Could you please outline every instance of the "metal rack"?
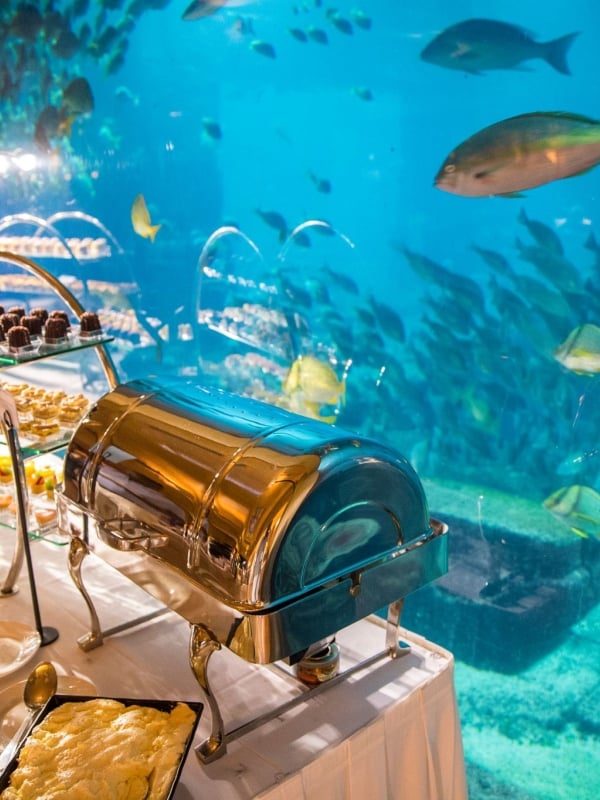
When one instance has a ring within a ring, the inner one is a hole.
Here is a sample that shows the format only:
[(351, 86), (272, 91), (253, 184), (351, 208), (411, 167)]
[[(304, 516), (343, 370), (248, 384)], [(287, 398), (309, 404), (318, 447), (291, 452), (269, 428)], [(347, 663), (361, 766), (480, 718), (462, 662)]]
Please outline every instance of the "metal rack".
[[(17, 592), (16, 581), (21, 571), (25, 557), (27, 564), (36, 627), (40, 635), (42, 645), (51, 643), (58, 635), (57, 630), (42, 626), (32, 564), (29, 549), (29, 525), (28, 500), (23, 458), (27, 456), (20, 444), (18, 434), (18, 417), (13, 398), (6, 392), (0, 392), (0, 408), (2, 412), (0, 419), (0, 425), (8, 447), (13, 471), (16, 500), (16, 533), (15, 546), (10, 567), (0, 587), (0, 598), (9, 597)], [(16, 266), (36, 276), (55, 293), (75, 316), (79, 316), (86, 310), (63, 284), (40, 265), (25, 256), (6, 251), (0, 251), (0, 261)], [(92, 340), (84, 346), (93, 348), (97, 355), (106, 377), (109, 388), (114, 389), (118, 382), (116, 368), (106, 347), (109, 336), (99, 340)], [(22, 361), (8, 357), (1, 360), (0, 368), (20, 365)], [(50, 452), (64, 446), (64, 442), (47, 447), (44, 452)], [(50, 358), (58, 353), (47, 352), (35, 358)], [(66, 348), (61, 353), (70, 351)]]

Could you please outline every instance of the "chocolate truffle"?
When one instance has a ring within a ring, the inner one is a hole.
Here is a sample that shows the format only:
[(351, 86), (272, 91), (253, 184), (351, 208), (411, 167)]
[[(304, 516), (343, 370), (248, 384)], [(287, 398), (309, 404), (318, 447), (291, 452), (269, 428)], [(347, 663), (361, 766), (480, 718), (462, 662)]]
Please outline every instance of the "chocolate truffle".
[(101, 331), (101, 324), (98, 316), (95, 312), (88, 311), (81, 313), (80, 320), (80, 333), (83, 335)]
[(29, 332), (26, 327), (20, 325), (12, 326), (7, 333), (8, 344), (10, 348), (16, 348), (16, 349), (30, 345), (31, 343)]
[(46, 341), (51, 343), (57, 340), (65, 338), (67, 335), (67, 326), (63, 318), (50, 316), (47, 321), (45, 327), (45, 335), (44, 337)]
[(40, 317), (33, 315), (26, 315), (21, 317), (21, 325), (27, 328), (30, 334), (34, 336), (40, 336), (42, 332), (42, 321)]
[(19, 317), (16, 315), (8, 312), (0, 315), (0, 323), (3, 327), (5, 334), (12, 327), (19, 324)]
[(42, 322), (43, 326), (48, 318), (48, 312), (46, 308), (41, 307), (37, 307), (30, 310), (30, 315), (39, 317)]
[(70, 320), (68, 315), (66, 311), (62, 310), (54, 310), (49, 313), (48, 319), (53, 319), (58, 318), (64, 320), (67, 328), (70, 328)]
[(15, 314), (16, 315), (20, 318), (25, 315), (25, 308), (20, 306), (13, 306), (7, 309), (7, 313)]

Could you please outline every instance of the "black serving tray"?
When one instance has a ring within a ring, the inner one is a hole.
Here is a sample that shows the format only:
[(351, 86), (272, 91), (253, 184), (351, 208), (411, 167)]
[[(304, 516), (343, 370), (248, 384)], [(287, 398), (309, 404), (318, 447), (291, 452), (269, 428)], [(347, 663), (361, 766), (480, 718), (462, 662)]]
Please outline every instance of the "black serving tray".
[(165, 712), (170, 712), (180, 703), (184, 703), (195, 713), (195, 720), (180, 757), (178, 765), (165, 800), (172, 800), (177, 785), (203, 710), (203, 704), (198, 702), (142, 699), (136, 698), (104, 697), (76, 695), (65, 695), (57, 694), (50, 699), (32, 722), (18, 749), (0, 777), (0, 792), (8, 787), (11, 773), (16, 769), (18, 762), (18, 757), (21, 749), (25, 744), (33, 729), (54, 709), (68, 702), (84, 702), (89, 700), (108, 699), (123, 703), (126, 706), (136, 705), (150, 707)]

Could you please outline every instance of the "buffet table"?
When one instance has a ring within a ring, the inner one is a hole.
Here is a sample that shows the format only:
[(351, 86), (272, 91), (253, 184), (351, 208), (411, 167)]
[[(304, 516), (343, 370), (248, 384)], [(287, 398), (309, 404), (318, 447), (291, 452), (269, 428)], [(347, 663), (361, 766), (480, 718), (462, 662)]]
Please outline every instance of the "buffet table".
[[(305, 699), (293, 709), (230, 743), (225, 757), (203, 766), (191, 748), (175, 793), (175, 800), (206, 798), (213, 800), (243, 800), (261, 797), (270, 800), (369, 798), (373, 800), (461, 800), (467, 796), (462, 746), (453, 680), (453, 658), (448, 652), (404, 629), (401, 636), (411, 650), (394, 661), (386, 656), (315, 697)], [(189, 626), (181, 617), (165, 609), (148, 594), (95, 557), (89, 558), (84, 569), (86, 583), (105, 629), (157, 610), (156, 618), (109, 637), (102, 646), (86, 654), (77, 646), (77, 638), (88, 631), (88, 612), (68, 573), (66, 546), (38, 539), (30, 544), (43, 625), (58, 628), (60, 638), (37, 651), (26, 664), (0, 678), (0, 692), (25, 679), (33, 666), (41, 660), (53, 661), (58, 673), (92, 681), (101, 696), (195, 700), (203, 699), (188, 662)], [(281, 704), (304, 689), (277, 666), (252, 666), (224, 649), (214, 655), (210, 665), (212, 689), (219, 702), (227, 731), (248, 722), (260, 711)], [(342, 654), (342, 668), (384, 648), (385, 634), (381, 620), (371, 616), (340, 632), (337, 638)], [(16, 595), (0, 599), (0, 620), (34, 624), (30, 593), (25, 568)], [(14, 530), (0, 529), (0, 575), (6, 574), (14, 545)], [(210, 730), (209, 712), (206, 708), (195, 737), (198, 743)], [(182, 590), (174, 583), (172, 592)]]

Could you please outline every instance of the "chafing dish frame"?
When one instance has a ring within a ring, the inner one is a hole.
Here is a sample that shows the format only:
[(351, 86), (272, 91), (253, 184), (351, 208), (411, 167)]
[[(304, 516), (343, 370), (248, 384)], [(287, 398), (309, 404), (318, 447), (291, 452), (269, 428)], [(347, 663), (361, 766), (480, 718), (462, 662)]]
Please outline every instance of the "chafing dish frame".
[[(59, 529), (71, 538), (68, 561), (71, 576), (89, 608), (91, 629), (78, 643), (86, 651), (99, 646), (112, 631), (102, 631), (95, 607), (83, 583), (82, 564), (90, 551), (164, 603), (163, 589), (170, 591), (166, 605), (190, 623), (189, 662), (212, 716), (212, 732), (196, 751), (206, 763), (225, 753), (227, 741), (243, 733), (225, 731), (222, 717), (210, 684), (208, 665), (212, 654), (223, 646), (245, 660), (256, 664), (297, 663), (337, 632), (389, 605), (386, 645), (382, 655), (399, 656), (398, 627), (403, 597), (447, 572), (446, 524), (428, 518), (426, 499), (417, 475), (403, 457), (376, 441), (256, 401), (202, 388), (200, 400), (147, 380), (124, 384), (98, 402), (74, 434), (65, 461), (65, 480), (57, 498)], [(149, 418), (156, 438), (149, 440), (138, 434)], [(230, 546), (229, 541), (245, 536), (244, 549)], [(214, 558), (209, 569), (197, 573), (206, 557)], [(334, 551), (328, 553), (329, 532), (333, 531)], [(137, 624), (136, 620), (117, 627), (120, 631)]]
[[(375, 655), (365, 659), (325, 682), (309, 689), (299, 681), (305, 690), (289, 701), (237, 728), (226, 732), (218, 701), (211, 688), (208, 670), (210, 657), (223, 646), (217, 635), (206, 624), (190, 622), (189, 663), (211, 715), (211, 733), (195, 749), (196, 754), (203, 763), (211, 763), (227, 753), (227, 744), (282, 714), (299, 703), (346, 679), (352, 674), (385, 657), (394, 659), (409, 652), (410, 648), (399, 640), (400, 617), (404, 601), (404, 596), (388, 604), (385, 631), (385, 648)], [(78, 645), (86, 652), (102, 645), (105, 638), (151, 620), (176, 608), (161, 608), (103, 631), (93, 602), (84, 584), (82, 570), (84, 560), (91, 552), (87, 542), (89, 535), (88, 525), (90, 517), (89, 512), (82, 509), (82, 535), (72, 535), (68, 556), (68, 568), (72, 579), (84, 599), (90, 615), (90, 631), (78, 639)], [(430, 570), (441, 555), (446, 558), (442, 543), (448, 531), (447, 524), (430, 518), (431, 533), (408, 544), (400, 553), (410, 557), (426, 544), (430, 546)], [(280, 608), (264, 613), (242, 614), (229, 607), (231, 630), (238, 630), (247, 622), (251, 625), (253, 620), (260, 626), (279, 621)], [(361, 592), (361, 575), (357, 573), (349, 578), (332, 582), (354, 600), (359, 599)], [(132, 543), (124, 539), (123, 550), (136, 546), (135, 541), (146, 541), (142, 535)], [(280, 654), (280, 658), (273, 658), (271, 662), (283, 659), (291, 663), (289, 654)], [(201, 591), (203, 599), (209, 598), (209, 603), (222, 605)], [(405, 595), (419, 586), (407, 586)], [(323, 636), (331, 636), (329, 626)], [(338, 628), (346, 627), (342, 620)]]

